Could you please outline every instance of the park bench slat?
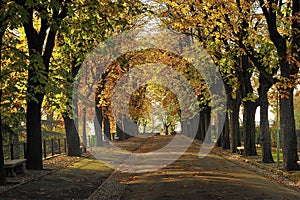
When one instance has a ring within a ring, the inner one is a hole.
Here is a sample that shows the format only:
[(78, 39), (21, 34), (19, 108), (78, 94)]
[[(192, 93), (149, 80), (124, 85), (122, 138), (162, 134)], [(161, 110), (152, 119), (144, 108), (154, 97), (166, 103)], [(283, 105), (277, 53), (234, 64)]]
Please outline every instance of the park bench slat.
[(26, 161), (26, 159), (15, 159), (13, 160), (5, 161), (4, 164), (5, 167), (12, 167), (18, 165), (24, 164)]
[(26, 159), (15, 159), (13, 160), (5, 161), (4, 163), (4, 167), (6, 170), (7, 176), (11, 175), (16, 176), (16, 175), (18, 172), (23, 173), (25, 172), (24, 163), (25, 165)]

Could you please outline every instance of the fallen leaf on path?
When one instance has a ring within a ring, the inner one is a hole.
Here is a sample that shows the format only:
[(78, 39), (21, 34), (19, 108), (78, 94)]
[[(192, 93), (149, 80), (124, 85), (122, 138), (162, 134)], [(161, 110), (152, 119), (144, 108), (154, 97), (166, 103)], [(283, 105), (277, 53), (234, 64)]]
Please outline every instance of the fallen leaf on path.
[(168, 193), (164, 192), (165, 193), (160, 193), (160, 196), (163, 197), (170, 197), (174, 195)]
[(170, 177), (166, 177), (168, 178), (160, 178), (163, 180), (174, 180), (174, 178)]
[(182, 185), (184, 186), (181, 186), (181, 188), (188, 188), (190, 186), (186, 185)]

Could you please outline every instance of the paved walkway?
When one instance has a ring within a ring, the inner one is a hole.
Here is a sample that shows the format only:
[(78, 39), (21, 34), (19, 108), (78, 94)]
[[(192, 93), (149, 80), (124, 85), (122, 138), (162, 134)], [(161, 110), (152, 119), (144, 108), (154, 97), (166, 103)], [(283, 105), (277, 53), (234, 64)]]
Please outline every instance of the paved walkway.
[[(115, 172), (115, 175), (111, 176), (89, 199), (121, 199), (125, 200), (134, 199), (201, 199), (205, 200), (210, 199), (227, 199), (232, 200), (251, 199), (281, 199), (300, 200), (300, 192), (294, 188), (288, 187), (267, 179), (256, 173), (224, 159), (224, 158), (210, 153), (205, 159), (198, 159), (198, 154), (200, 146), (194, 143), (187, 152), (176, 161), (170, 165), (155, 172), (139, 174), (127, 174)], [(167, 136), (156, 136), (149, 139), (138, 151), (141, 152), (149, 152), (149, 149), (158, 149), (169, 143), (171, 137)], [(107, 191), (118, 191), (119, 194), (110, 195)], [(166, 153), (165, 158), (169, 157)]]
[[(203, 159), (198, 159), (199, 144), (193, 143), (187, 152), (171, 165), (150, 173), (124, 173), (110, 169), (97, 160), (88, 158), (84, 158), (73, 165), (17, 187), (12, 190), (0, 194), (0, 199), (98, 199), (121, 199), (125, 200), (134, 199), (226, 199), (232, 200), (239, 199), (285, 199), (296, 200), (300, 199), (299, 191), (293, 188), (282, 185), (258, 175), (255, 171), (244, 168), (212, 153)], [(144, 153), (159, 149), (167, 144), (172, 140), (172, 136), (155, 136), (147, 139), (133, 138), (125, 142), (118, 142), (119, 146), (130, 151)], [(166, 158), (172, 151), (161, 157)], [(154, 161), (149, 160), (149, 165)]]
[(32, 181), (19, 186), (13, 189), (0, 194), (0, 199), (21, 199), (19, 200), (28, 199), (81, 199), (88, 198), (101, 183), (112, 173), (112, 169), (107, 167), (98, 161), (94, 159), (88, 158), (84, 158), (79, 161), (68, 167), (49, 174)]

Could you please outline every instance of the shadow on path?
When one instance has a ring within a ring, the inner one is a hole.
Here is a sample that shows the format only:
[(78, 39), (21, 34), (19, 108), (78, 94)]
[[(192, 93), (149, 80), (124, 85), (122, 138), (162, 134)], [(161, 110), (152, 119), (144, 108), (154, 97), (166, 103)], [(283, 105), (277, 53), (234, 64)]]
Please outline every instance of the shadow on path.
[(112, 169), (108, 168), (100, 162), (92, 158), (84, 158), (70, 166), (65, 168), (36, 179), (30, 182), (17, 187), (13, 189), (0, 194), (0, 199), (83, 199), (89, 197), (94, 190), (112, 173)]
[[(255, 199), (259, 200), (270, 199), (283, 199), (296, 200), (300, 199), (300, 192), (294, 188), (279, 184), (264, 177), (252, 170), (250, 170), (246, 167), (242, 167), (223, 158), (215, 154), (211, 153), (201, 160), (198, 156), (201, 143), (195, 141), (190, 147), (179, 159), (168, 166), (153, 172), (137, 174), (133, 174), (121, 183), (127, 185), (125, 192), (121, 196), (121, 200), (144, 199), (142, 200), (161, 199), (201, 199), (205, 200), (210, 199), (226, 199), (235, 200), (248, 199), (250, 200)], [(148, 150), (148, 148), (155, 148), (148, 146), (151, 144), (155, 146), (155, 144), (161, 146), (163, 142), (168, 143), (170, 138), (166, 137), (154, 138), (139, 149), (139, 151)]]

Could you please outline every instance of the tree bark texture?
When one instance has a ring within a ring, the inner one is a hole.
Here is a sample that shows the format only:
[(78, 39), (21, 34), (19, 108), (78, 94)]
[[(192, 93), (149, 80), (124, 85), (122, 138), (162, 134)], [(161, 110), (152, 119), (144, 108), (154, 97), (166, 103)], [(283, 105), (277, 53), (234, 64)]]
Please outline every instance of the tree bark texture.
[(74, 120), (72, 119), (66, 114), (63, 118), (64, 120), (66, 133), (67, 141), (67, 148), (68, 156), (81, 156), (80, 145), (80, 141), (77, 130), (75, 124)]
[(103, 124), (102, 109), (102, 108), (97, 106), (95, 107), (96, 111), (96, 115), (94, 123), (95, 128), (96, 142), (96, 146), (98, 147), (103, 146), (103, 142), (102, 131)]
[(272, 158), (271, 138), (269, 126), (268, 111), (268, 109), (269, 105), (267, 92), (272, 85), (264, 76), (260, 75), (259, 80), (260, 85), (258, 91), (259, 95), (260, 113), (260, 142), (262, 146), (262, 161), (265, 163), (274, 163), (273, 156)]

